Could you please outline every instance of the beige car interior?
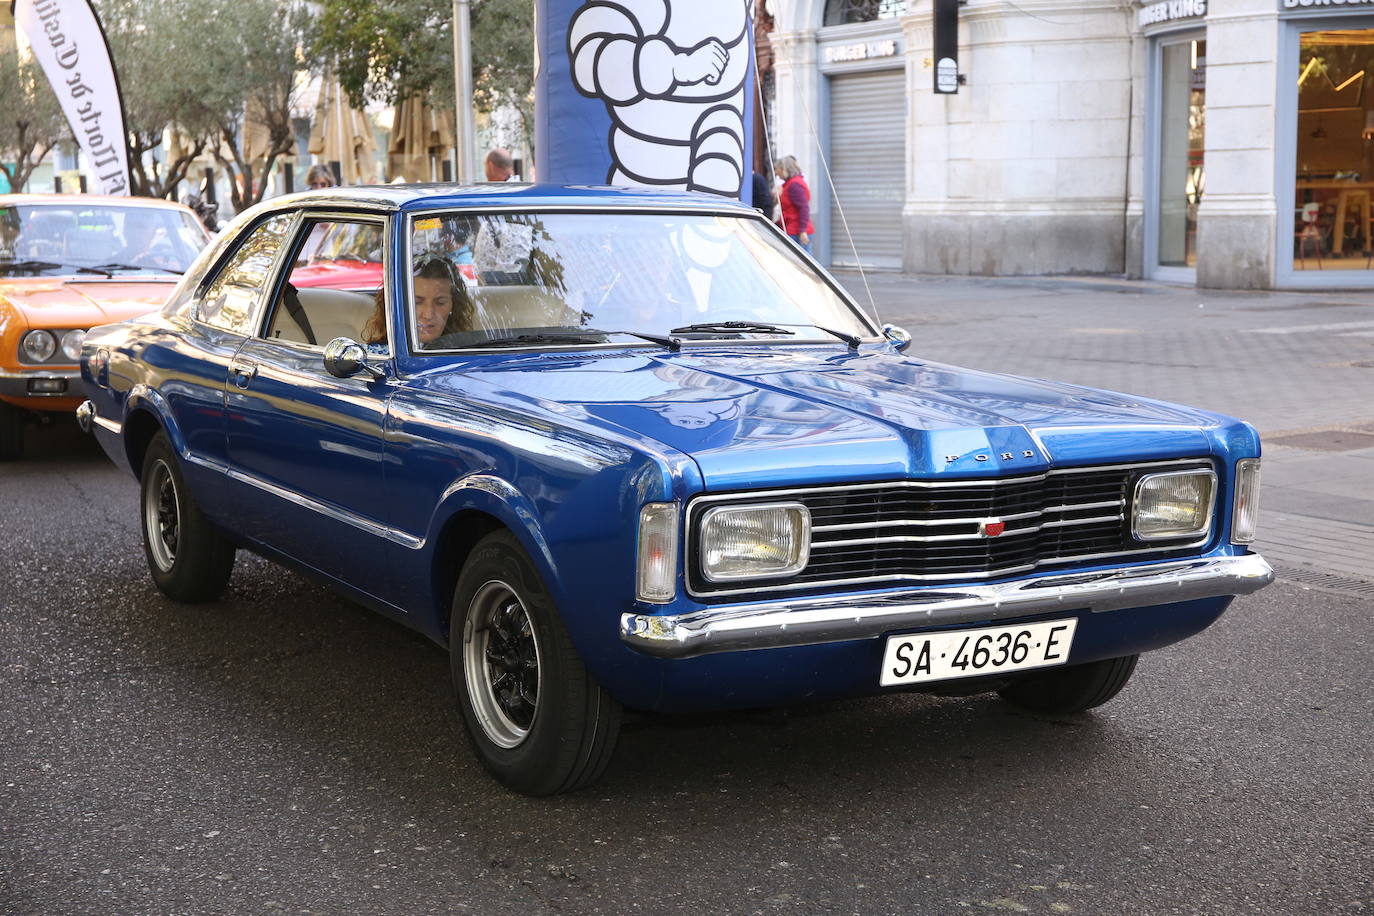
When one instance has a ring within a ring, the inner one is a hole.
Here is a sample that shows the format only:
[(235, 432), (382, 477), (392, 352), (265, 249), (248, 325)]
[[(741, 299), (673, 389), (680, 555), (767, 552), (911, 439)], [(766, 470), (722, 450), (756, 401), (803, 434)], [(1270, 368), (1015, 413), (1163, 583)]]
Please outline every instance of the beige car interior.
[(375, 294), (326, 288), (297, 288), (288, 284), (284, 290), (281, 303), (274, 316), (268, 336), (273, 339), (323, 346), (336, 337), (346, 337), (361, 341), (363, 327), (375, 311)]
[[(363, 328), (375, 311), (375, 295), (364, 292), (323, 288), (297, 288), (288, 284), (283, 293), (282, 302), (275, 312), (268, 336), (273, 339), (322, 346), (338, 336), (361, 341)], [(476, 330), (498, 331), (553, 327), (579, 327), (582, 317), (558, 296), (533, 285), (469, 287), (476, 309)]]

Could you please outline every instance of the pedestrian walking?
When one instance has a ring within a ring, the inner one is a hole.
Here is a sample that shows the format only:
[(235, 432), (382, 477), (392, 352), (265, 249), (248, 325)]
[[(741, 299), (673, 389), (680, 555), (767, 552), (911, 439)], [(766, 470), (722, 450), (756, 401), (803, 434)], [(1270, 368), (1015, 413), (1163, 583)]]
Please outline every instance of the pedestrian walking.
[(811, 253), (811, 240), (815, 231), (810, 212), (810, 191), (795, 156), (789, 155), (781, 158), (775, 162), (775, 172), (783, 182), (779, 198), (783, 230), (806, 251)]

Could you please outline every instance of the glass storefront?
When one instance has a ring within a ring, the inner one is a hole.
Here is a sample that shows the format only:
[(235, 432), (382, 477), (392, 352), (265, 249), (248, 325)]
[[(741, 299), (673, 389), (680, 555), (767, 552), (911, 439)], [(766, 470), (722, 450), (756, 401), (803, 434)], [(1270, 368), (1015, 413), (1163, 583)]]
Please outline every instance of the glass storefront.
[(1204, 192), (1205, 100), (1206, 40), (1191, 38), (1161, 43), (1159, 51), (1159, 165), (1156, 252), (1159, 267), (1195, 268), (1198, 207)]
[(1299, 33), (1296, 136), (1293, 269), (1309, 271), (1369, 270), (1374, 261), (1374, 97), (1374, 29), (1329, 29)]

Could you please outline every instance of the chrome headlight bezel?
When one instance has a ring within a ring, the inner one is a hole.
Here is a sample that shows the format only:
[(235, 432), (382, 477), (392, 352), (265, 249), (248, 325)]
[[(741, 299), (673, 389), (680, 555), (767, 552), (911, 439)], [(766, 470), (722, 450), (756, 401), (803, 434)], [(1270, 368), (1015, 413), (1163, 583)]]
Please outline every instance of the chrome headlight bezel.
[[(1131, 535), (1138, 541), (1147, 543), (1165, 541), (1198, 540), (1206, 539), (1212, 531), (1217, 495), (1217, 474), (1208, 467), (1144, 474), (1136, 481), (1131, 502)], [(1146, 516), (1152, 509), (1157, 513), (1161, 495), (1169, 492), (1163, 488), (1176, 485), (1186, 478), (1192, 478), (1205, 483), (1205, 492), (1199, 492), (1199, 498), (1193, 501), (1193, 523), (1188, 525), (1170, 525), (1151, 522)]]
[(45, 329), (34, 329), (25, 333), (21, 338), (19, 348), (21, 359), (26, 362), (34, 364), (42, 364), (48, 362), (58, 350), (59, 344), (57, 337), (53, 332)]
[[(762, 502), (718, 505), (704, 511), (699, 520), (694, 540), (697, 567), (703, 579), (712, 584), (757, 580), (769, 580), (794, 576), (805, 568), (809, 560), (811, 537), (811, 511), (801, 502)], [(728, 535), (723, 527), (738, 517), (750, 515), (763, 516), (753, 521), (761, 536), (754, 546), (776, 550), (778, 560), (770, 564), (756, 551), (750, 557), (722, 540)], [(785, 539), (776, 537), (785, 533)]]

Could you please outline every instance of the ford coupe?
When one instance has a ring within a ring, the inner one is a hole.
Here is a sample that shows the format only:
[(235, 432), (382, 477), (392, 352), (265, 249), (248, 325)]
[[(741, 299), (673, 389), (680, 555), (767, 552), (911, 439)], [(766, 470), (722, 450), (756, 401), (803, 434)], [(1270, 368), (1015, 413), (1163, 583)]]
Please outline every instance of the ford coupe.
[[(822, 269), (753, 209), (720, 199), (665, 191), (510, 185), (333, 189), (281, 198), (244, 213), (194, 264), (160, 312), (93, 330), (81, 345), (87, 400), (77, 414), (112, 459), (138, 477), (145, 558), (156, 586), (178, 602), (212, 601), (227, 585), (237, 549), (249, 549), (332, 585), (346, 596), (423, 633), (448, 651), (458, 703), (477, 758), (506, 786), (535, 796), (577, 789), (595, 780), (610, 762), (623, 710), (706, 711), (915, 690), (952, 695), (994, 691), (1011, 704), (1057, 714), (1078, 713), (1108, 701), (1126, 685), (1141, 654), (1197, 634), (1273, 574), (1254, 550), (1261, 445), (1254, 428), (1237, 419), (1141, 397), (953, 367), (913, 356), (908, 332), (874, 322)], [(321, 253), (348, 249), (347, 269), (321, 268)]]

